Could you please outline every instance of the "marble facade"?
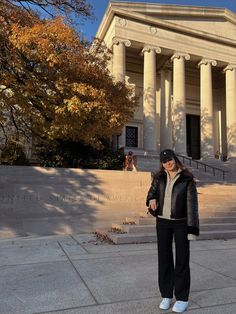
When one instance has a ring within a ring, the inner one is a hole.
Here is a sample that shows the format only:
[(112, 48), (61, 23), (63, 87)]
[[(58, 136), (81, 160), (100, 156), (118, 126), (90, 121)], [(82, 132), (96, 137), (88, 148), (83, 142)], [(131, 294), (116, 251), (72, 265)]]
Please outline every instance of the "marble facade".
[(120, 80), (133, 87), (139, 99), (139, 106), (135, 112), (133, 118), (124, 128), (119, 140), (119, 146), (135, 149), (145, 152), (157, 152), (166, 148), (172, 148), (178, 153), (191, 156), (196, 159), (219, 156), (236, 157), (236, 14), (226, 9), (221, 8), (165, 5), (148, 3), (122, 2), (111, 1), (101, 23), (96, 36), (104, 41), (112, 53), (110, 70), (115, 80)]

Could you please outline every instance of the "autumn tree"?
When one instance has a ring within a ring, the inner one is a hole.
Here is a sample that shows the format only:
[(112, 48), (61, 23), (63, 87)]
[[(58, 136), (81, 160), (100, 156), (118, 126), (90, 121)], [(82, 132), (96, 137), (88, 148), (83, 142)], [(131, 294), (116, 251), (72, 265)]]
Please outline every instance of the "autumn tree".
[[(98, 147), (101, 143), (101, 138), (107, 138), (114, 134), (119, 134), (125, 122), (131, 119), (136, 104), (131, 91), (123, 84), (114, 82), (107, 69), (107, 62), (110, 56), (100, 42), (94, 43), (93, 49), (81, 41), (76, 31), (67, 24), (60, 18), (41, 20), (35, 15), (15, 6), (14, 2), (32, 2), (30, 1), (10, 1), (11, 3), (5, 3), (0, 9), (1, 24), (0, 29), (0, 69), (1, 73), (0, 90), (0, 104), (1, 110), (0, 125), (6, 138), (8, 134), (7, 130), (10, 126), (20, 135), (37, 137), (44, 140), (62, 139), (78, 141)], [(84, 1), (75, 0), (67, 2), (84, 3)], [(38, 4), (45, 1), (38, 0)], [(61, 3), (67, 1), (55, 1)]]

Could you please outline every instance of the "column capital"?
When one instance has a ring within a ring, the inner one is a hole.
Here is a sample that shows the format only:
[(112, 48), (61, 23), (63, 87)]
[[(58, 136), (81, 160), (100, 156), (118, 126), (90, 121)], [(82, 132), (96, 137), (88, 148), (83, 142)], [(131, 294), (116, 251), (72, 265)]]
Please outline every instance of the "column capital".
[(178, 59), (183, 58), (186, 60), (190, 60), (190, 55), (188, 53), (176, 52), (172, 55), (171, 60), (172, 62), (174, 59)]
[(232, 71), (236, 69), (236, 64), (228, 64), (223, 70), (223, 72), (226, 72), (228, 70)]
[(129, 47), (131, 46), (131, 42), (130, 40), (115, 36), (115, 37), (112, 38), (112, 45), (115, 45), (124, 44), (125, 47)]
[(216, 60), (204, 58), (198, 63), (198, 67), (202, 66), (200, 65), (205, 65), (209, 64), (213, 66), (216, 66), (217, 64)]
[(152, 46), (146, 46), (142, 49), (141, 54), (142, 55), (144, 55), (145, 52), (149, 52), (154, 51), (159, 54), (161, 53), (161, 49), (160, 47)]

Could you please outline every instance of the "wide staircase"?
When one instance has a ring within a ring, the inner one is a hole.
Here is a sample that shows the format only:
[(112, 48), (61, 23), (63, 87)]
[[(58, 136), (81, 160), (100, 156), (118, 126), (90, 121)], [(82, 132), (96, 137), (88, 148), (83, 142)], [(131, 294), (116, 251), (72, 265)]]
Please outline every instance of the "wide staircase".
[[(196, 178), (197, 182), (199, 202), (200, 232), (198, 239), (223, 239), (236, 238), (236, 164), (232, 162), (228, 162), (224, 163), (217, 160), (211, 163), (201, 162), (197, 167), (193, 161), (189, 165), (189, 159), (183, 160), (188, 167), (192, 170)], [(97, 230), (97, 235), (110, 241), (116, 244), (141, 243), (156, 242), (156, 220), (144, 209), (137, 217), (124, 217), (123, 223), (112, 223), (110, 230)], [(147, 163), (150, 167), (154, 159), (157, 165), (158, 161), (153, 155)], [(225, 174), (220, 170), (224, 170)]]
[[(218, 159), (212, 158), (202, 159), (201, 161), (192, 159), (193, 158), (189, 157), (178, 155), (178, 157), (183, 164), (193, 172), (196, 178), (202, 181), (213, 182), (217, 182), (236, 183), (236, 160), (230, 160), (224, 162)], [(142, 171), (155, 172), (159, 170), (160, 164), (159, 157), (156, 153), (150, 152), (145, 152), (137, 150), (133, 153), (137, 156), (137, 167), (138, 171)]]

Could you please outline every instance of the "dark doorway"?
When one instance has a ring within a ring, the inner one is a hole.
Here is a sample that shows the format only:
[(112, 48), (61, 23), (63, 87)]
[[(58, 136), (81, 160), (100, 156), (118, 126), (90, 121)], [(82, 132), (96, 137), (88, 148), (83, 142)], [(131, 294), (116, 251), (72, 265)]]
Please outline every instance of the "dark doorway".
[(187, 138), (187, 154), (194, 159), (200, 159), (201, 154), (200, 153), (200, 116), (187, 114), (186, 117)]
[(136, 127), (126, 126), (126, 146), (129, 147), (138, 147), (138, 128)]

